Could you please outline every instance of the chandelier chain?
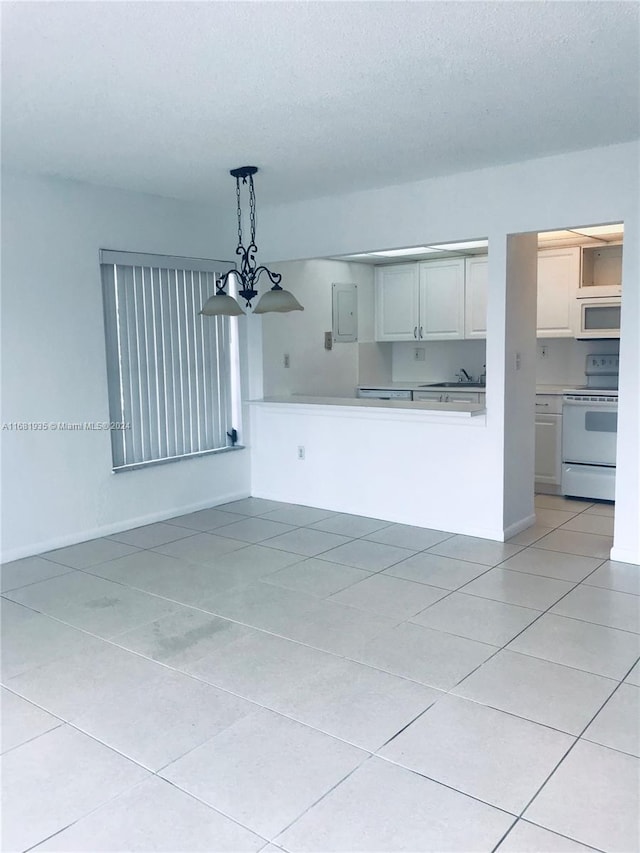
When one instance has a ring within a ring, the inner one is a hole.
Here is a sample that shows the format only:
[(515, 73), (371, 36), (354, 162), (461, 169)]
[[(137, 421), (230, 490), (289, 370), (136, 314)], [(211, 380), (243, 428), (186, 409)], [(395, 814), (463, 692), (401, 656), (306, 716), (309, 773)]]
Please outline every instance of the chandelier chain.
[(256, 210), (255, 191), (254, 187), (253, 176), (249, 176), (249, 198), (250, 216), (251, 238), (251, 244), (255, 246), (256, 216)]
[(241, 201), (240, 184), (240, 180), (237, 176), (236, 181), (237, 212), (238, 228), (238, 238), (239, 246), (242, 246), (242, 222)]

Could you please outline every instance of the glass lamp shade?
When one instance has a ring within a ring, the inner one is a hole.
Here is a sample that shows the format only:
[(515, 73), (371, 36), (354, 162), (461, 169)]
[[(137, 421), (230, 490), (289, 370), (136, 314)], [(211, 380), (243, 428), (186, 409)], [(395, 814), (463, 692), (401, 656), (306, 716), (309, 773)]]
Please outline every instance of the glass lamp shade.
[(206, 316), (239, 316), (244, 314), (241, 308), (236, 301), (230, 295), (220, 292), (209, 298), (199, 313)]
[(279, 312), (283, 313), (300, 310), (305, 310), (292, 294), (276, 285), (276, 286), (262, 295), (253, 312), (255, 314), (262, 314), (272, 312)]

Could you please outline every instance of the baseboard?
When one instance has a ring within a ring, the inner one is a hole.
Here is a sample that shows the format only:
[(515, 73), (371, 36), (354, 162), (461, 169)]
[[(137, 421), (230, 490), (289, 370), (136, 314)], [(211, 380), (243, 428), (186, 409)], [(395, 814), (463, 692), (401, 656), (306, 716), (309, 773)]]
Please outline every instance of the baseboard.
[(529, 516), (514, 523), (505, 528), (503, 533), (504, 537), (503, 542), (509, 539), (532, 526), (536, 523), (536, 515), (534, 513)]
[(614, 546), (610, 553), (610, 559), (614, 561), (633, 564), (640, 566), (640, 553), (631, 550), (618, 548)]
[(135, 518), (69, 534), (1, 552), (0, 561), (4, 563), (27, 557), (39, 555), (52, 550), (111, 535), (138, 527), (172, 518), (181, 515), (221, 505), (232, 501), (239, 500), (249, 497), (249, 493), (243, 492), (217, 497), (213, 503), (211, 499), (187, 505), (144, 515)]

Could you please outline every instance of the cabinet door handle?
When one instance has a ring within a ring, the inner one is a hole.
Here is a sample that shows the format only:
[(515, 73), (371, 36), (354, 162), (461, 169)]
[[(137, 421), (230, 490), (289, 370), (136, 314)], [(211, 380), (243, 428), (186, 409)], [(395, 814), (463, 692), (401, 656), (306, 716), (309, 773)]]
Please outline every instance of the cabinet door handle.
[(423, 328), (424, 327), (420, 326), (419, 331), (419, 338), (422, 339), (423, 337)]
[(416, 325), (414, 328), (414, 337), (416, 340), (418, 336), (417, 331), (418, 333), (418, 328)]
[(538, 403), (537, 401), (536, 406), (539, 407), (537, 406), (544, 407), (549, 407), (550, 404), (548, 403)]

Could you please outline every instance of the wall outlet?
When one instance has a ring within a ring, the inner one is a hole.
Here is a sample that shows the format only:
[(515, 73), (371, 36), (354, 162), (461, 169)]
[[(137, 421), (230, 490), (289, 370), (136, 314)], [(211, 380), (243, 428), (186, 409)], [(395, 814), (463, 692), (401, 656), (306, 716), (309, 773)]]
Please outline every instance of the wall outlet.
[(547, 345), (540, 345), (539, 348), (539, 357), (542, 359), (546, 358), (548, 354), (548, 349)]
[(298, 446), (297, 449), (297, 456), (298, 460), (304, 460), (305, 458), (305, 447), (303, 446)]
[(425, 362), (425, 347), (416, 347), (413, 351), (414, 356), (413, 360), (417, 362)]
[(332, 350), (333, 341), (332, 332), (329, 331), (324, 333), (324, 346), (325, 350)]
[(286, 352), (283, 357), (283, 362), (284, 368), (290, 368), (290, 355)]
[(520, 352), (516, 352), (515, 357), (515, 367), (516, 371), (520, 370), (521, 368), (521, 354)]

